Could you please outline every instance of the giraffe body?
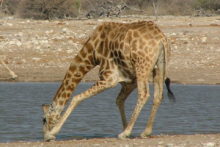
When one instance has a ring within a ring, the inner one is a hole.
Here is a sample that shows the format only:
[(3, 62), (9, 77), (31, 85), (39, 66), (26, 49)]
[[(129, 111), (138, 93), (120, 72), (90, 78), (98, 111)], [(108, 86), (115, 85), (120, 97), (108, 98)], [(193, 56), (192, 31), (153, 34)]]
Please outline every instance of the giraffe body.
[[(57, 134), (65, 121), (70, 114), (80, 102), (105, 90), (112, 87), (116, 87), (117, 83), (121, 83), (122, 88), (116, 100), (117, 105), (120, 111), (124, 130), (119, 136), (119, 138), (124, 139), (130, 135), (134, 124), (142, 108), (150, 96), (149, 91), (149, 84), (148, 84), (151, 73), (153, 72), (154, 86), (154, 103), (146, 130), (141, 135), (143, 138), (151, 134), (154, 119), (158, 107), (162, 99), (163, 89), (163, 85), (166, 74), (166, 69), (169, 57), (170, 49), (167, 39), (157, 26), (151, 21), (148, 22), (144, 21), (143, 22), (129, 23), (116, 23), (112, 22), (99, 25), (78, 54), (73, 60), (65, 76), (59, 89), (50, 105), (43, 105), (44, 114), (43, 119), (44, 140), (48, 140), (55, 139), (55, 134)], [(97, 65), (100, 66), (99, 74), (100, 80), (96, 82), (93, 86), (84, 92), (73, 97), (65, 113), (61, 118), (61, 114), (73, 91), (85, 74)], [(133, 114), (128, 125), (127, 123), (124, 111), (124, 102), (128, 96), (135, 88), (138, 88), (138, 100)]]

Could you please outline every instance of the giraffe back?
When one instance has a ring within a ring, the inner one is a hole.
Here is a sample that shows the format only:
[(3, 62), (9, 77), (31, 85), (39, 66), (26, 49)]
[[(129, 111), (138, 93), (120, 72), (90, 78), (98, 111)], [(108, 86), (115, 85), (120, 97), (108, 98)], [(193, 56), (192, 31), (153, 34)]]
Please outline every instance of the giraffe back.
[(147, 60), (149, 64), (156, 64), (152, 62), (154, 62), (157, 57), (159, 53), (158, 47), (162, 42), (165, 48), (165, 50), (168, 54), (169, 50), (167, 40), (162, 31), (158, 28), (156, 24), (151, 21), (147, 22), (146, 20), (141, 22), (129, 23), (124, 23), (106, 22), (98, 26), (88, 42), (92, 42), (92, 45), (94, 49), (94, 56), (96, 63), (101, 66), (100, 71), (100, 77), (102, 77), (103, 72), (113, 72), (118, 71), (123, 80), (127, 79), (131, 79), (135, 78), (134, 63), (142, 57)]

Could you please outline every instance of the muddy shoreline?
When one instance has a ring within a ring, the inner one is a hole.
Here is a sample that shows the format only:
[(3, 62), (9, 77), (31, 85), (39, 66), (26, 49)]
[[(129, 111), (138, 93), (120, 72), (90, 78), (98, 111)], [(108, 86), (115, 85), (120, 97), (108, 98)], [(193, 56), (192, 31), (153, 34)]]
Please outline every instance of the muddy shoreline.
[(116, 138), (95, 138), (91, 139), (69, 140), (62, 141), (38, 142), (28, 142), (24, 141), (8, 143), (0, 143), (0, 147), (16, 147), (20, 146), (24, 147), (34, 147), (32, 146), (39, 147), (45, 146), (48, 147), (73, 147), (71, 146), (78, 147), (113, 147), (111, 146), (118, 147), (147, 147), (145, 146), (152, 147), (196, 147), (194, 146), (202, 147), (200, 146), (207, 147), (219, 147), (220, 145), (220, 134), (196, 134), (194, 135), (164, 135), (152, 136), (151, 138), (143, 139), (139, 138), (135, 138), (124, 140), (120, 140)]

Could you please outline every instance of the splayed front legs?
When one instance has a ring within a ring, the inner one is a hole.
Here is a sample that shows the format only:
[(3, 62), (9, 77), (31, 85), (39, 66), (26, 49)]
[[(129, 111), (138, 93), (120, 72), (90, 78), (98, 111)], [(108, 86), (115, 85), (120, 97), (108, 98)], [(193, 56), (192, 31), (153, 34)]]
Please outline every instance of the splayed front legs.
[(46, 133), (46, 135), (44, 135), (44, 141), (48, 141), (56, 138), (55, 137), (55, 136), (60, 130), (66, 120), (71, 113), (76, 107), (78, 105), (84, 100), (97, 94), (109, 88), (116, 86), (117, 82), (109, 82), (102, 80), (100, 80), (89, 89), (82, 93), (74, 97), (73, 98), (70, 103), (67, 109), (60, 120), (59, 121), (53, 128), (51, 131)]

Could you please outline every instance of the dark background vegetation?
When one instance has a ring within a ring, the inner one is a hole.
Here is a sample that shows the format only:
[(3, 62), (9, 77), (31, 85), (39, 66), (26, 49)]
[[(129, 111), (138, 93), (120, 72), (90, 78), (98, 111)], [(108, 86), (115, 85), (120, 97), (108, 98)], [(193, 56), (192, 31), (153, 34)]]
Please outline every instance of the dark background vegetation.
[(106, 11), (108, 11), (114, 7), (116, 8), (120, 5), (126, 4), (130, 8), (127, 7), (121, 11), (121, 15), (130, 15), (134, 14), (149, 15), (155, 15), (156, 10), (158, 15), (197, 15), (202, 12), (208, 14), (219, 14), (220, 4), (220, 0), (122, 0), (105, 0), (0, 0), (0, 17), (7, 15), (16, 15), (16, 17), (24, 18), (41, 19), (62, 19), (67, 17), (69, 18), (73, 18), (85, 16), (90, 12), (94, 12), (103, 13), (110, 13)]

